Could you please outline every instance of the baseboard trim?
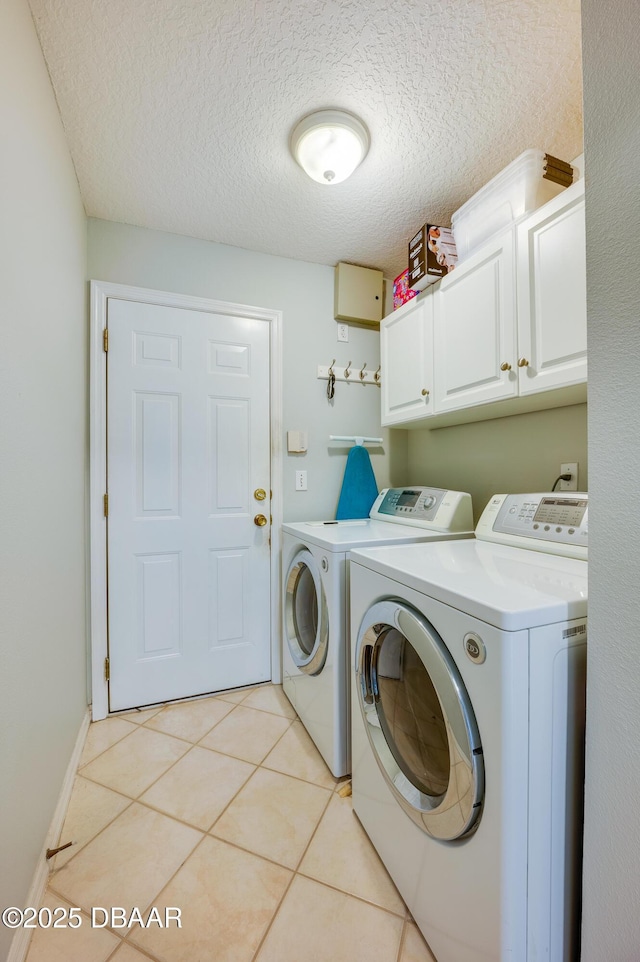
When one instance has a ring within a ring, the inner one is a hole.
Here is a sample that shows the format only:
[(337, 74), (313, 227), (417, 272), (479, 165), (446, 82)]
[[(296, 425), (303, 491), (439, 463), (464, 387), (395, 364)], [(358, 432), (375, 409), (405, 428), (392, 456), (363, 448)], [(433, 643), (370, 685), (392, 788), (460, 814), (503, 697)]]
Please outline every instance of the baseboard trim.
[[(26, 906), (41, 906), (50, 871), (50, 865), (46, 858), (46, 849), (55, 847), (63, 827), (75, 779), (91, 719), (90, 709), (88, 707), (80, 727), (72, 755), (69, 762), (58, 800), (36, 867), (30, 888), (25, 902)], [(13, 938), (7, 958), (7, 962), (25, 962), (33, 929), (18, 929)]]

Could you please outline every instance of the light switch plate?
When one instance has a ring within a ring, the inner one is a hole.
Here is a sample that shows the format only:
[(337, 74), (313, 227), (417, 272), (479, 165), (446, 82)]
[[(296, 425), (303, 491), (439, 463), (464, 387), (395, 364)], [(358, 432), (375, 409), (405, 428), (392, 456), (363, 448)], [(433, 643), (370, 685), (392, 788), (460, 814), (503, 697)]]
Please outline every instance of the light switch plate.
[(288, 453), (303, 453), (307, 451), (308, 439), (308, 435), (307, 431), (293, 430), (291, 431), (287, 431), (287, 449)]

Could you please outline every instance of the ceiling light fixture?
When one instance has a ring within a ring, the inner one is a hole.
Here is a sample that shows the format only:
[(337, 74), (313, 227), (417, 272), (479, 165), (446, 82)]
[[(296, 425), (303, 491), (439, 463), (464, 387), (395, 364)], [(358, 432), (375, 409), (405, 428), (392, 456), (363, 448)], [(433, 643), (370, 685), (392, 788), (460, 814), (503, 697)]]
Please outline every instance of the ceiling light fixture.
[(314, 181), (323, 184), (337, 184), (347, 179), (359, 165), (367, 154), (370, 143), (369, 133), (363, 122), (348, 112), (336, 109), (316, 111), (302, 119), (292, 131), (290, 143), (291, 151), (297, 162)]

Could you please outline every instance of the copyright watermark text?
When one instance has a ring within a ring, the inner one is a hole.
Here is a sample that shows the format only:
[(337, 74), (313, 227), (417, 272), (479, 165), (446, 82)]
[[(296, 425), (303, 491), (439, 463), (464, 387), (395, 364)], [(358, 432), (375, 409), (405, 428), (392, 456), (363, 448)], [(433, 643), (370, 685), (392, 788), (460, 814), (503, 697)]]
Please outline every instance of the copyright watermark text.
[(145, 912), (136, 907), (130, 908), (93, 906), (85, 916), (78, 907), (57, 907), (52, 909), (45, 907), (38, 909), (29, 906), (23, 910), (16, 907), (5, 908), (1, 915), (2, 924), (8, 929), (65, 928), (79, 928), (86, 923), (92, 928), (130, 929), (134, 927), (145, 928), (182, 928), (181, 909), (175, 907), (151, 908)]

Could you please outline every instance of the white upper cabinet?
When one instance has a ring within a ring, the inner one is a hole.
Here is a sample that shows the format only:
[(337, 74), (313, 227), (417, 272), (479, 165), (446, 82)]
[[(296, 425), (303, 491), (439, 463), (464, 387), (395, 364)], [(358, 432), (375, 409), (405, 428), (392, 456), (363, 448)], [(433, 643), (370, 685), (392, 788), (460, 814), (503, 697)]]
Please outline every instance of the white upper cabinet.
[(587, 362), (586, 326), (586, 268), (584, 184), (581, 180), (483, 246), (438, 283), (388, 317), (381, 323), (382, 395), (382, 424), (437, 427), (585, 402), (586, 396)]
[(524, 395), (587, 381), (586, 301), (586, 270), (584, 181), (579, 181), (519, 224), (517, 238), (518, 336), (519, 394)]
[(433, 413), (433, 297), (423, 297), (409, 301), (382, 321), (380, 330), (383, 373), (381, 389), (382, 411), (382, 425), (391, 425), (428, 417)]
[(443, 279), (434, 295), (435, 411), (440, 413), (512, 397), (517, 393), (517, 376), (514, 369), (515, 343), (515, 257), (513, 228), (486, 244), (485, 246)]

